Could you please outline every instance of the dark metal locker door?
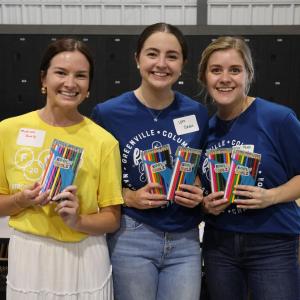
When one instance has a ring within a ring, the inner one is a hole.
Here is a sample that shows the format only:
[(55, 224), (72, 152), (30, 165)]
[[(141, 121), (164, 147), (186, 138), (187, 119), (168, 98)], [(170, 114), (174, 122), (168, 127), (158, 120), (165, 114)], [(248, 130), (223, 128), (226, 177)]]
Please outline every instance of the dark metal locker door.
[(93, 107), (100, 102), (104, 95), (105, 83), (105, 64), (104, 60), (105, 54), (105, 39), (103, 36), (95, 35), (83, 35), (74, 37), (84, 42), (88, 47), (93, 57), (94, 61), (94, 76), (91, 85), (90, 94), (89, 98), (85, 99), (83, 103), (79, 107), (80, 112), (89, 117), (91, 113)]
[(265, 60), (263, 52), (263, 43), (261, 40), (264, 38), (260, 36), (250, 35), (244, 35), (243, 37), (245, 41), (249, 47), (250, 48), (253, 60), (254, 70), (255, 75), (254, 76), (254, 80), (250, 86), (250, 90), (248, 94), (253, 97), (257, 97), (258, 96), (262, 97), (262, 93), (264, 89), (263, 86), (263, 81), (264, 69)]
[(132, 86), (135, 80), (133, 80), (135, 75), (137, 81), (139, 76), (131, 70), (136, 69), (136, 65), (135, 61), (134, 56), (136, 45), (136, 39), (132, 36), (112, 36), (114, 35), (106, 37), (105, 58), (105, 98), (107, 99), (118, 95), (124, 92), (137, 87), (138, 86)]
[(9, 64), (9, 70), (8, 74), (9, 80), (6, 86), (6, 112), (7, 116), (19, 115), (35, 109), (39, 106), (41, 96), (40, 95), (40, 85), (39, 66), (42, 52), (44, 36), (36, 35), (12, 35), (8, 37), (7, 50), (8, 52), (6, 64)]
[(7, 101), (9, 91), (8, 86), (9, 81), (10, 83), (11, 73), (11, 66), (9, 60), (9, 54), (7, 46), (10, 40), (9, 40), (8, 36), (2, 35), (1, 38), (0, 57), (0, 93), (1, 97), (0, 106), (0, 121), (8, 116), (8, 110), (7, 106), (8, 100)]
[(290, 79), (289, 89), (290, 91), (290, 104), (297, 114), (298, 118), (300, 118), (300, 36), (292, 36), (292, 41), (291, 45), (292, 49), (291, 60), (291, 68), (286, 70)]
[(190, 36), (185, 36), (188, 44), (189, 52), (187, 65), (185, 67), (183, 73), (183, 78), (186, 82), (188, 84), (183, 92), (192, 98), (206, 105), (206, 101), (204, 93), (202, 92), (202, 88), (198, 80), (198, 68), (203, 50), (207, 47), (214, 37), (205, 35), (192, 35)]
[(266, 36), (261, 39), (263, 46), (260, 53), (261, 59), (263, 62), (263, 66), (260, 73), (258, 73), (258, 79), (257, 79), (262, 95), (269, 100), (288, 106), (290, 105), (290, 88), (293, 80), (287, 70), (291, 70), (293, 63), (291, 59), (292, 48), (291, 47), (291, 38), (287, 36)]
[(182, 71), (182, 73), (177, 82), (174, 84), (173, 89), (191, 97), (195, 95), (196, 84), (195, 63), (193, 57), (193, 44), (195, 41), (195, 37), (193, 36), (186, 36), (186, 39), (188, 47), (188, 55), (187, 60)]

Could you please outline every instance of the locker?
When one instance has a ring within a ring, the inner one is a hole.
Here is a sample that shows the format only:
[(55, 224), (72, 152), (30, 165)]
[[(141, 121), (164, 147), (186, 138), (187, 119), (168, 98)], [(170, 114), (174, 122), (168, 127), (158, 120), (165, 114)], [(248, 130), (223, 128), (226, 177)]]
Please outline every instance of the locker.
[(266, 75), (272, 77), (270, 78), (276, 79), (280, 78), (281, 79), (285, 78), (288, 74), (287, 70), (288, 70), (291, 65), (291, 52), (292, 54), (291, 45), (291, 38), (287, 36), (286, 37), (278, 36), (274, 36), (272, 37), (268, 37), (264, 40), (265, 58), (266, 59), (265, 66), (266, 67), (265, 72)]
[(109, 74), (113, 74), (117, 76), (121, 76), (124, 77), (128, 76), (128, 71), (129, 73), (130, 68), (136, 68), (136, 65), (134, 57), (135, 50), (136, 46), (135, 39), (131, 36), (114, 36), (106, 38), (106, 42), (105, 51), (106, 49), (105, 58), (106, 72), (106, 76), (109, 76)]
[(8, 95), (5, 110), (5, 112), (3, 116), (5, 118), (11, 116), (15, 116), (29, 112), (37, 109), (40, 108), (43, 101), (42, 99), (42, 95), (40, 95), (39, 91), (33, 91), (29, 88), (25, 87), (18, 87)]
[(105, 99), (103, 100), (106, 100), (110, 98), (115, 97), (129, 90), (130, 90), (129, 85), (130, 81), (128, 76), (126, 77), (118, 77), (115, 76), (107, 78), (105, 88)]
[(92, 108), (98, 103), (101, 102), (101, 98), (103, 98), (105, 93), (105, 86), (104, 82), (106, 77), (105, 74), (105, 66), (103, 58), (105, 57), (105, 38), (102, 36), (92, 35), (88, 36), (87, 34), (83, 36), (75, 36), (80, 40), (86, 43), (93, 57), (94, 61), (94, 76), (93, 80), (91, 84), (90, 95), (80, 106), (79, 109), (81, 113), (87, 116), (90, 116)]
[(290, 85), (289, 84), (290, 98), (290, 102), (292, 106), (296, 112), (298, 116), (299, 119), (300, 117), (300, 103), (299, 99), (300, 95), (300, 59), (299, 55), (300, 51), (300, 37), (298, 36), (292, 36), (292, 40), (291, 45), (292, 49), (291, 58), (291, 68), (285, 70), (288, 74)]
[(188, 79), (180, 79), (174, 84), (173, 89), (178, 91), (186, 95), (190, 95), (190, 97), (195, 98), (196, 96), (196, 91), (195, 84), (194, 80), (190, 79), (186, 78)]

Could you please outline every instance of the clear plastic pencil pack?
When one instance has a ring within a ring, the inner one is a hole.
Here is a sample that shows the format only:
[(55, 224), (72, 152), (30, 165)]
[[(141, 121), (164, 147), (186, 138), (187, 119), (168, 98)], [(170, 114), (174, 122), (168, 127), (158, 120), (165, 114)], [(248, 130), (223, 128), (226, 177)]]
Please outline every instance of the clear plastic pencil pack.
[(41, 182), (42, 188), (41, 192), (46, 192), (44, 191), (50, 190), (50, 197), (52, 198), (59, 193), (68, 186), (73, 184), (75, 177), (77, 173), (79, 164), (81, 160), (83, 152), (83, 148), (78, 147), (71, 144), (66, 143), (62, 141), (55, 139), (52, 144), (50, 149), (50, 153), (43, 173)]
[(179, 189), (180, 184), (186, 184), (193, 185), (195, 181), (200, 161), (201, 154), (201, 150), (192, 148), (182, 147), (180, 145), (177, 149), (175, 156), (175, 161), (167, 197), (168, 200), (173, 200), (175, 196), (175, 191)]
[(206, 152), (208, 159), (209, 171), (211, 187), (211, 191), (213, 192), (224, 191), (226, 186), (226, 184), (229, 172), (231, 161), (232, 148), (220, 148), (218, 149), (211, 149), (206, 151)]
[(172, 160), (170, 147), (169, 143), (160, 147), (154, 148), (143, 151), (142, 155), (145, 169), (145, 173), (147, 178), (148, 183), (159, 183), (163, 188), (155, 188), (154, 193), (158, 194), (162, 194), (166, 195), (169, 187), (169, 184), (172, 172)]
[(261, 155), (257, 153), (252, 153), (245, 151), (237, 150), (233, 150), (231, 158), (231, 163), (225, 190), (224, 197), (228, 199), (231, 203), (235, 201), (236, 196), (233, 192), (235, 185), (250, 185), (254, 186), (256, 182), (257, 175), (259, 166), (261, 159)]

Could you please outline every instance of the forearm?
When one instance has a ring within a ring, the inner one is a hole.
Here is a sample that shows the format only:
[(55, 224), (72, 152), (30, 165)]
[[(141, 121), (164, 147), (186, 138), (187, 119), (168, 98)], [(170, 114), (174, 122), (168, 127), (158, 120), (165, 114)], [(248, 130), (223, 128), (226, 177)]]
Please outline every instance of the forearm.
[(300, 198), (300, 175), (297, 175), (284, 184), (275, 188), (268, 190), (272, 193), (273, 197), (273, 204), (283, 203), (293, 201), (299, 198)]
[(19, 205), (17, 199), (20, 195), (20, 193), (15, 193), (17, 194), (9, 195), (0, 195), (0, 217), (7, 216), (9, 216), (17, 214), (23, 210), (25, 209), (20, 206)]
[(107, 233), (111, 233), (115, 231), (119, 228), (120, 224), (120, 216), (121, 214), (120, 209), (120, 205), (116, 205), (107, 207), (101, 209), (99, 213), (92, 214), (88, 215), (80, 215), (74, 229), (78, 231), (86, 233), (90, 235), (99, 235)]

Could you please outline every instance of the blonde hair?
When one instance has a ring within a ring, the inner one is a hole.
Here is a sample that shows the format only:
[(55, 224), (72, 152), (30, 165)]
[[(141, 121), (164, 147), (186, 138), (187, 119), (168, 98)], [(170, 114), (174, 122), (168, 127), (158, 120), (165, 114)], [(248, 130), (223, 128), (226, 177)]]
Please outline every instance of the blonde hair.
[(221, 50), (226, 50), (233, 49), (237, 51), (241, 56), (243, 60), (247, 72), (246, 93), (247, 95), (249, 91), (250, 86), (253, 81), (254, 77), (254, 70), (251, 52), (247, 44), (242, 38), (238, 37), (225, 36), (221, 36), (209, 44), (202, 53), (200, 62), (198, 68), (198, 79), (202, 86), (206, 88), (206, 75), (205, 77), (208, 61), (211, 55), (215, 52)]

